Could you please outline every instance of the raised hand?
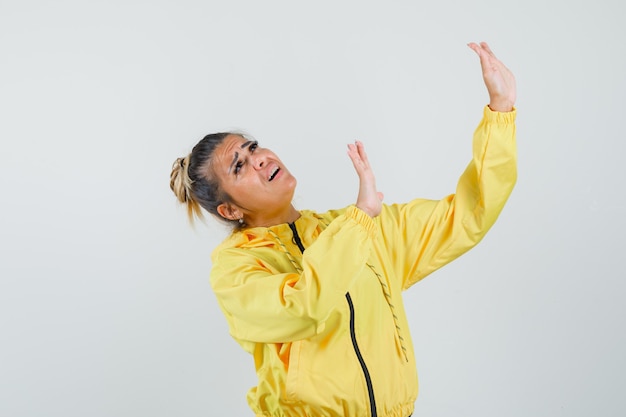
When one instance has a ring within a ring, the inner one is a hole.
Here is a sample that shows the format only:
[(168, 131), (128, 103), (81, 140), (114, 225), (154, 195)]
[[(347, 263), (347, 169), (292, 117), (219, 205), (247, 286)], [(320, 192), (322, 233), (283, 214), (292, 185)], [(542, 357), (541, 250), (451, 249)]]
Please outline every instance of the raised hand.
[(516, 99), (516, 84), (514, 76), (510, 70), (500, 61), (495, 56), (485, 41), (478, 44), (472, 42), (467, 45), (479, 55), (482, 70), (483, 78), (489, 94), (490, 100), (489, 106), (493, 111), (504, 112), (508, 112), (512, 110)]
[(364, 146), (361, 142), (357, 141), (353, 144), (348, 144), (348, 154), (359, 177), (359, 191), (356, 203), (357, 207), (365, 212), (372, 218), (379, 215), (382, 208), (383, 193), (377, 192), (374, 173), (368, 161)]

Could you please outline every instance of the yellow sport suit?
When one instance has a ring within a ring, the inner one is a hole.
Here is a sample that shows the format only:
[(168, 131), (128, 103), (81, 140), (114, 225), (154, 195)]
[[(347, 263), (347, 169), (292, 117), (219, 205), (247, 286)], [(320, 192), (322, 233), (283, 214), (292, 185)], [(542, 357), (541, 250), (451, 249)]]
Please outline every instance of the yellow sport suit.
[(248, 392), (248, 403), (257, 416), (348, 416), (407, 417), (412, 413), (418, 390), (417, 376), (412, 344), (401, 292), (476, 245), (495, 222), (514, 186), (516, 179), (515, 111), (497, 114), (485, 106), (483, 119), (474, 133), (472, 160), (458, 181), (456, 193), (438, 201), (417, 199), (405, 204), (384, 205), (381, 214), (373, 219), (354, 206), (321, 214), (305, 210), (295, 223), (247, 229), (233, 233), (212, 254), (211, 285), (228, 323), (232, 337), (254, 358), (259, 384)]

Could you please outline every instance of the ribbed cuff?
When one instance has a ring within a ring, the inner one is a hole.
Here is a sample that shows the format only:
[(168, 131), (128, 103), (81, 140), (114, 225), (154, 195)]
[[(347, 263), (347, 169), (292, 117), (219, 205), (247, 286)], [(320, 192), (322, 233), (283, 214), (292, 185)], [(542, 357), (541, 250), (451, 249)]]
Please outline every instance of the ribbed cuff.
[(370, 237), (375, 237), (375, 223), (373, 219), (366, 213), (354, 205), (352, 205), (347, 208), (345, 215), (349, 218), (353, 219), (358, 223), (365, 228)]
[(516, 110), (515, 106), (510, 112), (497, 112), (490, 109), (488, 105), (485, 105), (483, 115), (486, 122), (490, 123), (499, 124), (511, 124), (515, 123), (516, 115)]

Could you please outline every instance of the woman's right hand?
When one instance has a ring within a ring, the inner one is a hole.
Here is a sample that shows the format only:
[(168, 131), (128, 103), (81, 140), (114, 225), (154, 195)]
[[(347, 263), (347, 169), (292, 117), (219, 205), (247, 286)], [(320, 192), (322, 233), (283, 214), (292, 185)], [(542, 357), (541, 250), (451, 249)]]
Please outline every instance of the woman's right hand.
[(373, 218), (380, 214), (382, 207), (383, 194), (376, 189), (375, 177), (370, 165), (363, 145), (359, 140), (352, 144), (348, 144), (348, 154), (359, 177), (359, 191), (356, 203), (356, 207), (363, 211)]

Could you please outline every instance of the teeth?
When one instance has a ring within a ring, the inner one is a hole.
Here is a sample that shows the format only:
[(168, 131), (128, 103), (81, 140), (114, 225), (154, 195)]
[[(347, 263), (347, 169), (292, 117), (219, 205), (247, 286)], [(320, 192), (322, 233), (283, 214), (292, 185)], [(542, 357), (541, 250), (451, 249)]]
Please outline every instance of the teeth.
[(279, 170), (279, 169), (277, 166), (273, 171), (268, 179), (270, 182), (273, 179)]

